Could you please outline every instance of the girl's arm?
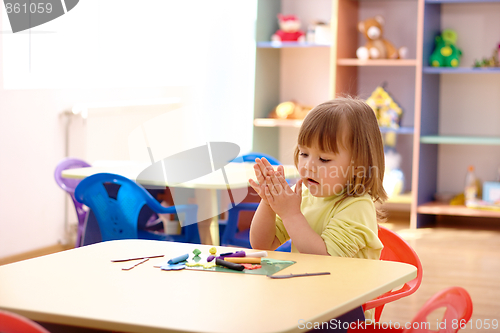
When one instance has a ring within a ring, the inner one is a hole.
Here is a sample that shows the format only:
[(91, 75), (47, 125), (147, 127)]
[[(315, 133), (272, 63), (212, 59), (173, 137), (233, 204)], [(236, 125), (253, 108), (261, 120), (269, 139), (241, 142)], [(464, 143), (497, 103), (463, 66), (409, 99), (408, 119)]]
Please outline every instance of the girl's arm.
[(323, 239), (311, 228), (301, 211), (300, 207), (302, 196), (302, 182), (300, 179), (297, 183), (294, 191), (290, 188), (285, 179), (279, 173), (271, 172), (266, 181), (267, 185), (265, 189), (265, 194), (271, 209), (275, 211), (281, 218), (289, 236), (297, 250), (301, 253), (328, 255), (327, 249)]
[(276, 231), (275, 223), (276, 215), (268, 203), (263, 200), (262, 199), (252, 220), (250, 227), (250, 242), (253, 248), (265, 250), (275, 250), (280, 244), (280, 242), (275, 235)]
[(296, 249), (301, 253), (311, 254), (328, 255), (325, 243), (321, 236), (316, 233), (310, 226), (302, 213), (294, 215), (287, 216), (289, 215), (280, 216), (287, 231)]
[[(258, 194), (261, 198), (261, 201), (252, 220), (250, 228), (250, 241), (252, 248), (256, 248), (264, 250), (274, 250), (281, 244), (275, 235), (276, 232), (275, 225), (276, 214), (269, 205), (264, 193), (264, 189), (266, 186), (266, 178), (273, 169), (273, 168), (266, 158), (258, 159), (255, 160), (254, 170), (258, 183), (251, 179), (248, 181), (252, 187)], [(278, 168), (278, 173), (284, 175), (284, 168), (280, 165)]]

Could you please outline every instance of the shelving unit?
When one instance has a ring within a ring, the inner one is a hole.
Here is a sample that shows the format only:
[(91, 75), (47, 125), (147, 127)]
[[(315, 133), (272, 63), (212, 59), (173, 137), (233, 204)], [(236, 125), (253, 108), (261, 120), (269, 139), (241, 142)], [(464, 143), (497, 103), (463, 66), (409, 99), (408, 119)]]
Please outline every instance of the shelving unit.
[[(467, 164), (477, 165), (477, 175), (484, 180), (492, 180), (500, 162), (496, 157), (500, 151), (500, 128), (487, 125), (492, 122), (496, 124), (496, 115), (500, 107), (500, 99), (484, 92), (486, 86), (491, 86), (492, 91), (499, 91), (500, 85), (491, 77), (500, 74), (500, 68), (472, 68), (473, 61), (489, 54), (500, 41), (500, 35), (496, 34), (497, 40), (492, 39), (488, 31), (494, 31), (500, 26), (496, 23), (500, 9), (500, 1), (496, 0), (467, 1), (463, 0), (424, 0), (421, 5), (425, 13), (422, 28), (423, 59), (422, 64), (422, 100), (420, 120), (420, 126), (416, 131), (418, 138), (414, 156), (418, 173), (414, 175), (414, 181), (418, 190), (415, 202), (412, 207), (412, 224), (417, 227), (432, 226), (436, 221), (436, 216), (441, 215), (493, 218), (500, 219), (500, 211), (467, 208), (463, 206), (455, 206), (434, 202), (434, 193), (442, 191), (461, 192)], [(459, 68), (435, 68), (429, 66), (428, 59), (434, 47), (434, 36), (446, 27), (456, 30), (459, 37), (457, 45), (463, 52)], [(472, 27), (477, 30), (467, 31), (463, 27)]]
[[(402, 163), (401, 168), (405, 176), (405, 189), (402, 195), (391, 198), (385, 205), (385, 209), (410, 211), (413, 196), (412, 191), (412, 164), (415, 133), (414, 127), (417, 107), (418, 92), (416, 88), (419, 70), (419, 65), (417, 32), (418, 22), (421, 15), (418, 5), (418, 0), (400, 1), (367, 1), (335, 0), (333, 7), (334, 15), (338, 18), (334, 36), (334, 45), (332, 57), (333, 74), (332, 87), (335, 95), (344, 94), (355, 95), (365, 99), (369, 97), (376, 87), (382, 85), (403, 109), (403, 117), (401, 121), (401, 127), (396, 131), (385, 128), (381, 128), (382, 133), (393, 131), (397, 134), (397, 150), (402, 156)], [(406, 46), (409, 50), (407, 59), (377, 59), (361, 60), (356, 58), (356, 49), (367, 41), (358, 31), (357, 27), (358, 21), (381, 14), (385, 18), (384, 33), (383, 37), (390, 41), (397, 47)]]
[[(276, 156), (284, 163), (289, 163), (294, 144), (301, 120), (267, 119), (269, 112), (281, 102), (294, 99), (303, 104), (315, 105), (340, 94), (347, 94), (367, 98), (377, 86), (383, 84), (404, 110), (400, 129), (396, 131), (398, 135), (397, 149), (402, 155), (405, 190), (402, 201), (396, 198), (393, 202), (401, 203), (411, 211), (411, 228), (433, 226), (437, 215), (477, 216), (500, 218), (499, 212), (473, 209), (433, 203), (435, 192), (461, 191), (467, 165), (475, 164), (491, 171), (476, 169), (484, 174), (483, 180), (491, 180), (500, 164), (500, 97), (499, 68), (472, 68), (473, 61), (488, 55), (492, 51), (483, 45), (496, 46), (500, 40), (493, 41), (488, 31), (500, 31), (498, 16), (500, 0), (374, 0), (260, 0), (257, 22), (257, 51), (254, 126), (254, 149)], [(322, 45), (306, 43), (269, 43), (270, 36), (278, 29), (276, 15), (280, 12), (299, 15), (305, 28), (312, 17), (332, 22), (332, 45)], [(366, 42), (356, 29), (358, 21), (381, 14), (386, 20), (384, 36), (397, 47), (406, 46), (409, 50), (408, 59), (390, 60), (386, 59), (361, 61), (355, 57), (356, 49)], [(459, 38), (457, 43), (463, 53), (460, 68), (435, 68), (429, 66), (428, 59), (434, 47), (434, 37), (445, 28), (451, 28), (457, 31)], [(329, 17), (314, 17), (327, 13)]]
[(254, 128), (254, 150), (275, 156), (283, 163), (293, 163), (293, 151), (301, 121), (268, 119), (268, 115), (280, 102), (294, 100), (301, 104), (314, 106), (332, 97), (330, 82), (331, 78), (330, 67), (330, 57), (332, 45), (303, 42), (274, 42), (270, 41), (272, 34), (278, 30), (277, 13), (297, 14), (302, 24), (302, 30), (306, 30), (308, 25), (314, 21), (319, 20), (326, 22), (331, 20), (332, 0), (259, 0), (258, 5), (256, 39), (256, 70)]

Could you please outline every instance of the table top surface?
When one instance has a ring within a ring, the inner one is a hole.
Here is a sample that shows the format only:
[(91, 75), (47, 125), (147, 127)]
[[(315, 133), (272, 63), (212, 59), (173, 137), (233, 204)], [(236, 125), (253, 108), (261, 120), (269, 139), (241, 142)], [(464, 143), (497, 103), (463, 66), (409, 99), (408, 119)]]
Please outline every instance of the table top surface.
[[(277, 274), (331, 272), (330, 275), (313, 276), (284, 279), (271, 279), (264, 275), (240, 274), (194, 270), (164, 271), (153, 266), (184, 253), (191, 253), (196, 247), (206, 254), (211, 246), (146, 240), (121, 240), (100, 243), (6, 265), (0, 267), (0, 309), (16, 312), (37, 321), (102, 329), (132, 332), (253, 332), (299, 332), (299, 324), (307, 322), (326, 322), (416, 277), (416, 267), (407, 264), (383, 261), (268, 251), (268, 258), (297, 261)], [(115, 263), (112, 259), (128, 258), (164, 254), (165, 257), (152, 259), (128, 271), (120, 269), (130, 263)], [(235, 248), (217, 247), (218, 253), (227, 252)]]
[[(244, 162), (246, 163), (229, 163), (222, 169), (217, 170), (204, 176), (181, 183), (177, 184), (172, 184), (168, 182), (168, 177), (156, 174), (146, 173), (143, 171), (151, 164), (143, 163), (132, 163), (114, 163), (107, 165), (103, 164), (96, 166), (81, 168), (69, 169), (62, 171), (61, 175), (66, 178), (82, 179), (98, 173), (111, 173), (120, 175), (139, 182), (144, 185), (167, 186), (202, 189), (220, 189), (225, 190), (229, 187), (234, 189), (247, 187), (249, 186), (248, 179), (256, 179), (253, 167), (254, 163)], [(299, 177), (298, 171), (294, 165), (284, 165), (286, 179), (291, 179)]]

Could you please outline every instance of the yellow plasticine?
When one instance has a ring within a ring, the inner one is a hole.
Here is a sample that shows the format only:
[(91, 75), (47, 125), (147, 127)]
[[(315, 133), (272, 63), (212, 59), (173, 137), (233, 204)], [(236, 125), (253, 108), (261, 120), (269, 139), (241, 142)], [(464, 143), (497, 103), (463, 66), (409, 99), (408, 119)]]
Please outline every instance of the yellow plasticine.
[(196, 267), (211, 268), (215, 266), (216, 266), (216, 264), (211, 262), (207, 262), (209, 263), (186, 263), (185, 265), (189, 267)]
[(207, 268), (211, 268), (216, 266), (217, 265), (213, 262), (208, 262), (202, 265), (204, 266), (202, 267)]
[(213, 255), (215, 255), (217, 251), (215, 247), (213, 247), (209, 249), (209, 253)]
[(201, 263), (186, 263), (186, 266), (191, 267), (203, 266), (205, 264)]

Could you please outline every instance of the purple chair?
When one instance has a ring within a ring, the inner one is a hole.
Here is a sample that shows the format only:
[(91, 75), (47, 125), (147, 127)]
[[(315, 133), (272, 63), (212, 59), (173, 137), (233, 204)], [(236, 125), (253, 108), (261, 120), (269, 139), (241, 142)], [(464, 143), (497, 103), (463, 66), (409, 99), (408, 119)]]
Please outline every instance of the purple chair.
[(63, 170), (69, 169), (86, 167), (90, 167), (91, 165), (82, 160), (74, 158), (66, 158), (61, 161), (57, 166), (54, 173), (54, 177), (57, 184), (65, 191), (69, 194), (74, 204), (76, 211), (78, 219), (78, 225), (76, 242), (75, 247), (81, 246), (82, 236), (84, 228), (85, 223), (85, 219), (87, 215), (87, 210), (84, 209), (84, 205), (76, 200), (74, 194), (75, 190), (77, 186), (82, 180), (78, 179), (62, 178), (61, 174)]

